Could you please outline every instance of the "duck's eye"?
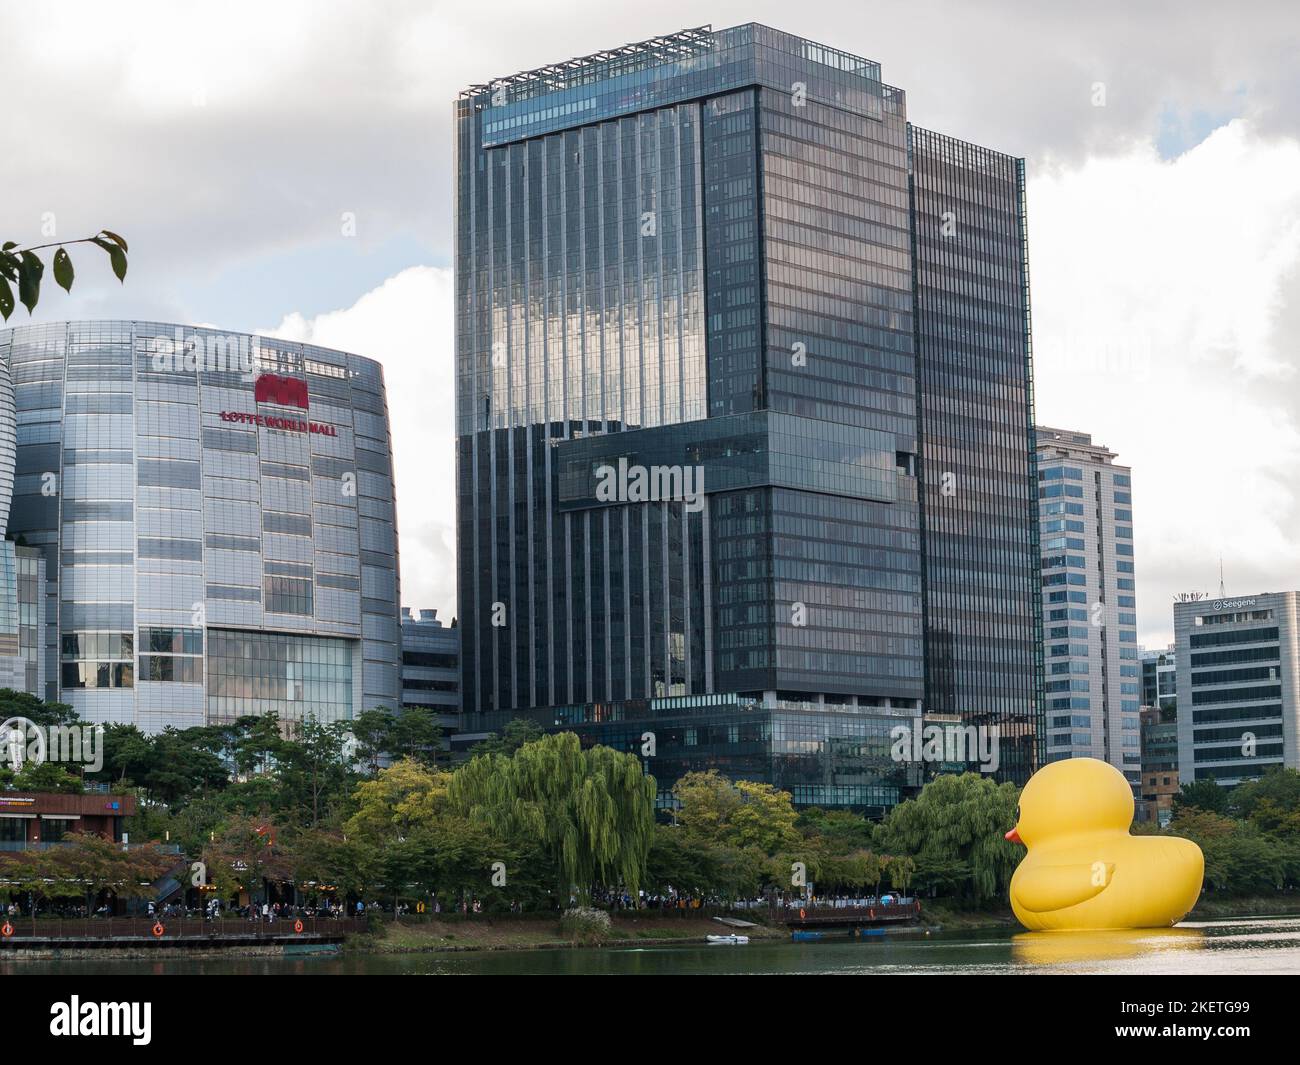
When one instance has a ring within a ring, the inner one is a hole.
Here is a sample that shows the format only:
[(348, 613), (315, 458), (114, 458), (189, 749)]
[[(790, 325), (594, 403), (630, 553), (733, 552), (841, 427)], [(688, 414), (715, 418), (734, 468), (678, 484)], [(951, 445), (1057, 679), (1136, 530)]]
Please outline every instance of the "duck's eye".
[(1019, 804), (1016, 809), (1015, 816), (1016, 823), (1018, 824), (1021, 818), (1021, 810)]

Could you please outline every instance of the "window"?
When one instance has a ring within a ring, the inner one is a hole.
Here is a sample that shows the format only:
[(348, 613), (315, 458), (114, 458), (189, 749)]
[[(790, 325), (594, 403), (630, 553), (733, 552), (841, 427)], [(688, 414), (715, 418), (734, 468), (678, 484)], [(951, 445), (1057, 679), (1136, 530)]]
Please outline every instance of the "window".
[(203, 683), (202, 657), (173, 656), (169, 655), (141, 655), (139, 659), (139, 672), (141, 681), (160, 682)]
[(67, 833), (76, 831), (77, 821), (60, 818), (42, 818), (39, 826), (41, 842), (46, 843), (55, 843), (63, 841)]
[(133, 667), (131, 662), (84, 661), (80, 662), (63, 662), (61, 672), (62, 687), (68, 689), (97, 688), (130, 688), (134, 687)]
[(313, 584), (311, 579), (294, 577), (279, 576), (267, 574), (264, 578), (265, 609), (269, 612), (279, 613), (309, 615), (313, 614)]

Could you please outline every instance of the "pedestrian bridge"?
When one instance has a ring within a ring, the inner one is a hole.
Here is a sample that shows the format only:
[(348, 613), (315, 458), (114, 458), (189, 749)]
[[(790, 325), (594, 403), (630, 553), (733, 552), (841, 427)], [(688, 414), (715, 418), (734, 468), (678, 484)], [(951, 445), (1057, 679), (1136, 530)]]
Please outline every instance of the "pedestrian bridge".
[(921, 903), (916, 899), (907, 899), (898, 901), (870, 903), (848, 906), (819, 905), (787, 906), (774, 908), (774, 921), (795, 929), (838, 927), (859, 927), (919, 920)]

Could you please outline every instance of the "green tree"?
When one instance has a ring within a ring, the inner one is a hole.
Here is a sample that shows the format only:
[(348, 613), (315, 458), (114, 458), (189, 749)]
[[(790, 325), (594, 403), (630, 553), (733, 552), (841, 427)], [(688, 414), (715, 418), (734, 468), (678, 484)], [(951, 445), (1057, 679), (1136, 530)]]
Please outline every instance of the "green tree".
[(1183, 785), (1179, 793), (1174, 796), (1173, 803), (1175, 814), (1181, 807), (1192, 806), (1217, 814), (1226, 814), (1229, 810), (1229, 792), (1212, 780), (1205, 779)]
[(790, 793), (779, 790), (770, 784), (729, 780), (714, 770), (684, 774), (672, 790), (680, 805), (676, 815), (677, 823), (687, 832), (715, 842), (738, 847), (756, 846), (767, 855), (794, 846), (801, 838), (795, 827), (797, 816), (793, 809)]
[(175, 862), (174, 857), (161, 854), (151, 846), (133, 846), (126, 850), (118, 843), (93, 834), (70, 834), (60, 847), (0, 855), (0, 876), (13, 888), (45, 899), (82, 897), (89, 906), (104, 891), (122, 898), (144, 898), (152, 894), (151, 884), (165, 873)]
[(428, 765), (436, 765), (442, 758), (442, 729), (435, 712), (431, 707), (409, 706), (404, 708), (395, 715), (392, 736), (392, 746), (389, 753), (394, 757), (407, 757)]
[(231, 762), (239, 775), (268, 774), (273, 772), (277, 757), (282, 753), (285, 741), (281, 722), (275, 714), (269, 712), (262, 715), (247, 715), (219, 730), (222, 756)]
[(834, 892), (857, 892), (869, 885), (878, 886), (888, 859), (864, 848), (847, 853), (829, 853), (820, 859), (818, 877), (816, 884), (819, 893)]
[(757, 848), (744, 849), (718, 843), (687, 832), (681, 828), (659, 824), (655, 826), (647, 859), (646, 888), (664, 895), (674, 891), (684, 896), (704, 898), (713, 897), (728, 900), (753, 897), (758, 894), (764, 877), (765, 857)]
[(153, 737), (154, 758), (142, 783), (151, 798), (177, 808), (190, 801), (197, 795), (224, 788), (229, 782), (228, 770), (220, 755), (221, 741), (215, 730), (199, 728), (181, 730), (167, 728)]
[(110, 723), (104, 726), (102, 737), (103, 749), (103, 769), (93, 776), (120, 785), (144, 781), (155, 764), (155, 750), (153, 740), (133, 724)]
[(1244, 782), (1233, 789), (1229, 796), (1230, 809), (1235, 816), (1286, 831), (1295, 831), (1295, 823), (1291, 816), (1300, 812), (1300, 772), (1279, 766), (1270, 768), (1262, 777)]
[(58, 763), (27, 761), (22, 766), (21, 770), (12, 776), (13, 787), (23, 790), (80, 794), (85, 790), (81, 777), (71, 772)]
[(356, 759), (372, 777), (377, 774), (384, 756), (391, 751), (394, 715), (390, 709), (381, 707), (364, 710), (353, 719), (351, 731), (356, 744)]
[(104, 250), (109, 256), (112, 269), (119, 282), (123, 282), (127, 271), (127, 243), (123, 238), (108, 230), (102, 230), (93, 236), (70, 241), (22, 246), (17, 241), (7, 241), (0, 245), (0, 314), (7, 322), (15, 307), (14, 285), (18, 291), (18, 299), (30, 314), (38, 304), (45, 267), (43, 259), (37, 252), (53, 248), (52, 265), (55, 282), (66, 291), (70, 291), (74, 278), (74, 268), (66, 246), (78, 244), (92, 244)]
[(508, 756), (512, 755), (526, 744), (537, 741), (544, 736), (544, 731), (538, 723), (528, 718), (515, 718), (508, 722), (499, 733), (492, 735), (475, 745), (470, 752), (471, 756), (495, 754)]
[(1011, 783), (998, 784), (984, 775), (968, 773), (960, 775), (941, 775), (925, 785), (918, 798), (900, 803), (876, 829), (876, 844), (887, 853), (932, 862), (964, 862), (971, 870), (967, 888), (976, 900), (983, 901), (1004, 892), (1024, 851), (1002, 837), (1014, 825), (1019, 792)]
[(380, 861), (381, 849), (374, 841), (349, 835), (338, 831), (318, 828), (304, 830), (295, 837), (288, 854), (291, 874), (300, 891), (312, 895), (360, 895), (380, 878)]
[(446, 808), (450, 774), (431, 769), (412, 759), (404, 759), (378, 773), (374, 780), (362, 781), (354, 791), (356, 810), (346, 823), (346, 830), (350, 835), (361, 836), (377, 841), (400, 838), (432, 824), (436, 816)]
[(287, 881), (292, 878), (294, 862), (290, 849), (277, 846), (280, 828), (269, 820), (243, 816), (233, 818), (215, 833), (215, 838), (203, 848), (202, 857), (207, 867), (209, 882), (215, 886), (223, 897), (237, 896), (241, 890), (247, 891), (251, 903), (264, 897), (264, 881)]
[(576, 734), (560, 732), (527, 744), (510, 756), (491, 754), (477, 756), (454, 773), (447, 792), (453, 809), (483, 823), (502, 839), (537, 838), (555, 867), (560, 898), (567, 898), (571, 888), (586, 902), (594, 883), (623, 887), (635, 894), (643, 881), (654, 821), (655, 784), (635, 757), (601, 745), (583, 750)]
[(966, 861), (945, 857), (922, 855), (916, 859), (916, 866), (912, 880), (919, 890), (929, 891), (936, 895), (960, 895), (969, 883), (972, 871)]
[(357, 745), (357, 759), (374, 776), (383, 758), (409, 758), (431, 765), (437, 764), (441, 757), (442, 729), (432, 708), (411, 706), (395, 712), (385, 707), (377, 707), (363, 712), (353, 721), (351, 731)]
[(1241, 824), (1237, 831), (1208, 840), (1202, 844), (1205, 861), (1205, 883), (1215, 892), (1231, 895), (1273, 895), (1284, 886), (1285, 862), (1282, 850), (1275, 842), (1261, 836), (1252, 826)]
[(847, 810), (829, 810), (814, 807), (805, 809), (799, 813), (796, 826), (806, 838), (816, 838), (822, 840), (830, 853), (845, 853), (869, 848), (872, 840), (873, 825), (865, 817)]
[(889, 858), (886, 863), (885, 872), (889, 879), (891, 886), (905, 894), (917, 870), (917, 861), (909, 856), (903, 855)]
[(337, 807), (345, 798), (349, 783), (349, 776), (344, 752), (348, 733), (348, 722), (321, 723), (312, 716), (291, 725), (292, 738), (281, 743), (276, 749), (278, 778), (284, 790), (283, 801), (288, 808), (295, 806), (310, 818), (309, 824), (314, 827), (319, 824), (327, 809)]
[(68, 725), (78, 722), (78, 716), (73, 707), (67, 704), (55, 702), (46, 702), (28, 693), (7, 689), (0, 689), (0, 722), (13, 717), (22, 717), (41, 727)]

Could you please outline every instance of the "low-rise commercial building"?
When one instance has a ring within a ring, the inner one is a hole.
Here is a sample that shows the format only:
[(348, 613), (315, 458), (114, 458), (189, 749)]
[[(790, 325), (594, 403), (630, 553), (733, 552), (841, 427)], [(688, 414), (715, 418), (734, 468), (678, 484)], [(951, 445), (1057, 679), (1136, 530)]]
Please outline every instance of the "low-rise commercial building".
[(1177, 724), (1179, 777), (1182, 784), (1207, 779), (1226, 785), (1257, 777), (1276, 765), (1300, 770), (1300, 649), (1298, 645), (1297, 609), (1300, 592), (1282, 592), (1176, 603), (1174, 607), (1179, 703)]
[(1138, 804), (1137, 819), (1167, 824), (1172, 816), (1173, 798), (1180, 790), (1178, 767), (1178, 736), (1176, 708), (1146, 707), (1141, 712), (1142, 763), (1141, 768), (1141, 794)]
[(460, 719), (459, 673), (460, 631), (456, 625), (444, 626), (433, 609), (420, 609), (417, 618), (409, 607), (403, 607), (401, 613), (402, 660), (401, 681), (401, 704), (403, 708), (417, 707), (430, 709), (435, 715), (442, 730), (445, 746), (458, 730)]
[(1175, 708), (1177, 700), (1177, 656), (1175, 643), (1162, 650), (1141, 649), (1142, 703), (1144, 707)]
[(119, 843), (123, 839), (122, 827), (124, 819), (136, 813), (135, 796), (94, 792), (75, 794), (13, 790), (0, 792), (0, 851), (21, 851), (59, 844), (72, 834), (95, 834)]

